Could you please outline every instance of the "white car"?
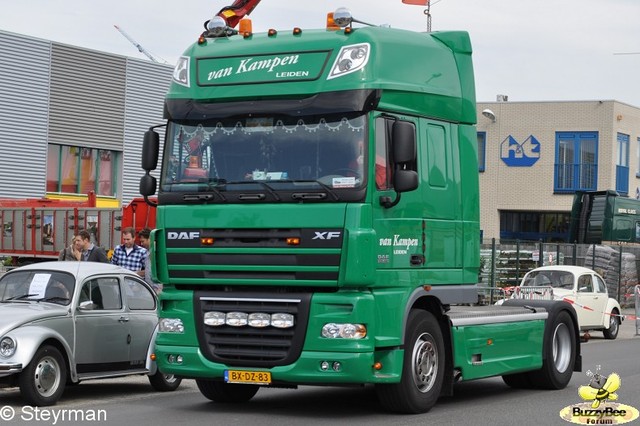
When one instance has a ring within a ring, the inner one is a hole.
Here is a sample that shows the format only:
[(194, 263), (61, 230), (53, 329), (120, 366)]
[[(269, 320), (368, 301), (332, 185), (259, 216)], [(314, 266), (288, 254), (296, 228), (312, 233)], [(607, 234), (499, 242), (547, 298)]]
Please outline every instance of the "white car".
[(155, 293), (137, 274), (111, 264), (92, 262), (60, 262), (38, 263), (11, 270), (0, 277), (0, 384), (6, 386), (19, 386), (22, 397), (29, 405), (42, 406), (55, 404), (61, 396), (67, 383), (76, 384), (85, 380), (139, 374), (147, 374), (153, 388), (162, 391), (176, 390), (182, 379), (160, 373), (151, 356), (157, 330), (157, 302)]
[(583, 267), (575, 266), (560, 265), (540, 267), (532, 270), (524, 276), (519, 286), (514, 288), (511, 298), (520, 298), (565, 300), (573, 305), (576, 310), (580, 331), (601, 330), (606, 339), (614, 339), (618, 336), (619, 327), (623, 319), (619, 303), (614, 299), (609, 297), (606, 284), (602, 277), (593, 270)]

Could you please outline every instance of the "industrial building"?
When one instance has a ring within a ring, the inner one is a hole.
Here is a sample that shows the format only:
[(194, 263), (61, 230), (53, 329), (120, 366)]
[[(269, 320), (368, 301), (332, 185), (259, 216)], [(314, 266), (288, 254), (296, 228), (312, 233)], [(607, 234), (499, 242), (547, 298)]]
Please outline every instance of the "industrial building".
[(640, 199), (640, 108), (613, 100), (537, 102), (512, 102), (500, 95), (497, 102), (478, 103), (478, 146), (480, 181), (481, 227), (484, 239), (493, 238), (504, 240), (541, 240), (547, 242), (568, 241), (569, 218), (575, 190), (615, 190), (621, 195)]
[(140, 155), (144, 131), (151, 125), (162, 123), (163, 99), (168, 87), (173, 70), (172, 66), (67, 45), (8, 32), (0, 31), (0, 164), (0, 198), (47, 198), (83, 199), (90, 190), (98, 194), (98, 207), (117, 207), (139, 195), (139, 180), (143, 173), (140, 167)]

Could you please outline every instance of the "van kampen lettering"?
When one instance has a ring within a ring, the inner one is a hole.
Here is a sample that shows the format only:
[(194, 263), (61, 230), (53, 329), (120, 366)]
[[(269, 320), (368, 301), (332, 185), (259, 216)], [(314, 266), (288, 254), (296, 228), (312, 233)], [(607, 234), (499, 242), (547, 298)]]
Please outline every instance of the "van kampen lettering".
[(209, 72), (208, 77), (209, 81), (229, 76), (233, 74), (242, 74), (262, 70), (266, 70), (266, 72), (272, 72), (279, 67), (297, 64), (299, 60), (299, 55), (287, 55), (289, 56), (276, 57), (268, 59), (258, 60), (254, 60), (254, 58), (248, 58), (242, 59), (236, 69), (233, 67), (229, 67)]

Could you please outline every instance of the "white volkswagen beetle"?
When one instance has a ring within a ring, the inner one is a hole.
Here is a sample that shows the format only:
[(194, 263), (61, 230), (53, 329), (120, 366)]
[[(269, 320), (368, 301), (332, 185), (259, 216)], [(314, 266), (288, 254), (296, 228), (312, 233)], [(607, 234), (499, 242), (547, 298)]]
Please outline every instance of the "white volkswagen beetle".
[(606, 284), (602, 277), (594, 271), (585, 267), (562, 265), (535, 268), (528, 272), (523, 278), (520, 286), (515, 288), (512, 297), (517, 298), (552, 298), (565, 300), (573, 304), (576, 311), (580, 330), (584, 331), (601, 330), (606, 339), (614, 339), (618, 336), (619, 327), (623, 319), (620, 306), (617, 300), (609, 297)]
[(157, 299), (152, 289), (133, 272), (110, 264), (91, 262), (43, 262), (15, 269), (0, 276), (0, 384), (6, 386), (19, 386), (22, 397), (29, 405), (40, 406), (53, 405), (59, 400), (67, 383), (78, 383), (84, 380), (139, 374), (148, 374), (151, 385), (158, 391), (172, 391), (179, 386), (182, 379), (159, 372), (151, 356), (157, 328)]

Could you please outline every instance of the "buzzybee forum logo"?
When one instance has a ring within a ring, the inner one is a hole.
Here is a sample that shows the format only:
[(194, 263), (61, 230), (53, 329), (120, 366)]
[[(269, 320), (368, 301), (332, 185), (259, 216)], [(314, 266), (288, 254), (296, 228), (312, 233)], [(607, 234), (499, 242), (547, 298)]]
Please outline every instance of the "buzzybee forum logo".
[(600, 374), (600, 366), (597, 366), (595, 373), (588, 371), (586, 373), (590, 380), (589, 384), (578, 387), (578, 394), (586, 402), (578, 404), (571, 405), (562, 409), (559, 414), (562, 419), (572, 423), (584, 425), (617, 425), (630, 422), (638, 418), (640, 414), (637, 408), (617, 402), (619, 398), (617, 392), (620, 388), (622, 383), (620, 376), (616, 373), (611, 373), (606, 376)]

